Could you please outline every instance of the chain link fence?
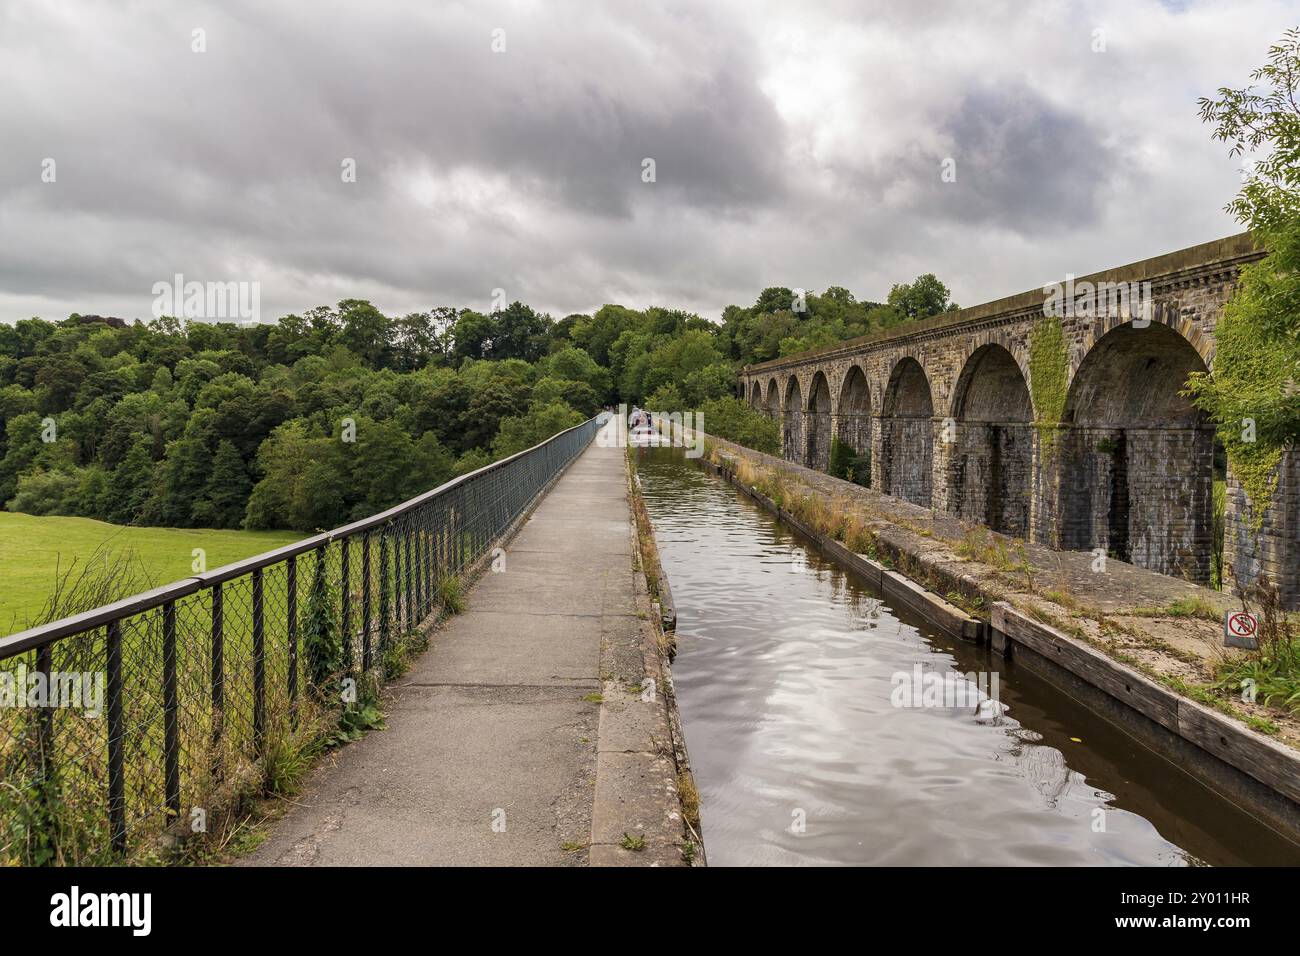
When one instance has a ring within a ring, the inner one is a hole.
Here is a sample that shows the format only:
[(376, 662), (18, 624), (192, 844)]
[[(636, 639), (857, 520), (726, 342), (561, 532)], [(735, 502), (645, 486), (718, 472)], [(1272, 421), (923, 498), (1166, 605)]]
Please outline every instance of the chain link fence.
[(202, 828), (210, 808), (262, 779), (271, 755), (288, 744), (311, 714), (337, 713), (348, 704), (348, 689), (383, 678), (386, 657), (403, 637), (444, 604), (445, 590), (465, 580), (548, 485), (590, 443), (600, 423), (595, 418), (527, 450), (468, 474), (387, 511), (288, 546), (55, 622), (0, 639), (0, 865), (111, 862), (158, 847), (166, 830)]

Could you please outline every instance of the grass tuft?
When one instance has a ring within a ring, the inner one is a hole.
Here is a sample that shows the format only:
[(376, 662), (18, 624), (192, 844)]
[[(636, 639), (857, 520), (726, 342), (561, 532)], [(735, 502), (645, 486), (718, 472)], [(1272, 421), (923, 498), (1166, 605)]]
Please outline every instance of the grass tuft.
[(463, 590), (463, 585), (459, 577), (453, 574), (446, 574), (439, 579), (436, 592), (439, 603), (451, 614), (461, 614), (465, 609), (466, 605)]

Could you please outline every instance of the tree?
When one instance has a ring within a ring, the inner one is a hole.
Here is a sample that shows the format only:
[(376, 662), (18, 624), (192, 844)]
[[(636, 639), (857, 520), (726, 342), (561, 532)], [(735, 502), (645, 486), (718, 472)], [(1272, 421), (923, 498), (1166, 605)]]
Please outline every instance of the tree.
[(527, 305), (517, 301), (505, 309), (494, 313), (491, 318), (495, 326), (489, 356), (495, 360), (518, 359), (534, 363), (547, 353), (550, 317), (540, 315)]
[(30, 469), (36, 462), (42, 450), (41, 433), (43, 429), (40, 413), (34, 411), (13, 416), (6, 424), (6, 449), (4, 459), (0, 463), (0, 500), (7, 500), (16, 494), (19, 476)]
[(896, 284), (892, 287), (886, 303), (907, 319), (919, 319), (929, 317), (947, 311), (955, 311), (959, 306), (949, 301), (949, 289), (932, 273), (925, 273), (911, 283)]
[(1269, 51), (1267, 64), (1253, 72), (1250, 79), (1266, 87), (1220, 88), (1218, 99), (1202, 98), (1199, 102), (1202, 120), (1215, 124), (1214, 137), (1230, 144), (1229, 154), (1255, 157), (1247, 169), (1244, 184), (1227, 209), (1249, 227), (1256, 242), (1269, 251), (1265, 258), (1242, 269), (1237, 288), (1216, 328), (1216, 352), (1213, 373), (1192, 375), (1188, 389), (1194, 400), (1215, 422), (1237, 479), (1241, 480), (1260, 520), (1276, 487), (1278, 467), (1284, 449), (1300, 440), (1300, 107), (1296, 106), (1300, 76), (1300, 29), (1291, 29)]
[(211, 409), (213, 413), (213, 428), (218, 438), (228, 440), (235, 444), (242, 456), (252, 456), (265, 438), (273, 429), (291, 416), (294, 404), (292, 395), (283, 390), (262, 388), (245, 376), (233, 373), (220, 376), (205, 385), (195, 400), (195, 409)]
[(540, 380), (534, 385), (531, 395), (531, 402), (545, 405), (560, 402), (567, 404), (583, 414), (587, 418), (594, 416), (602, 406), (602, 401), (586, 382), (555, 378), (549, 376)]
[(107, 518), (109, 497), (111, 489), (108, 473), (99, 465), (92, 465), (81, 470), (76, 496), (75, 514), (86, 517), (99, 518)]
[(347, 496), (351, 503), (351, 517), (355, 519), (377, 513), (436, 486), (450, 476), (441, 470), (445, 463), (449, 468), (449, 455), (445, 460), (433, 436), (428, 436), (431, 441), (418, 446), (407, 433), (394, 423), (362, 419), (357, 421), (356, 441), (345, 452), (349, 460), (352, 492)]
[(647, 410), (655, 412), (669, 413), (689, 410), (686, 402), (675, 385), (670, 383), (661, 386), (645, 398), (643, 403)]
[(416, 377), (420, 385), (411, 398), (405, 414), (408, 429), (413, 435), (433, 432), (441, 443), (458, 451), (464, 451), (462, 425), (472, 394), (470, 386), (460, 375), (449, 369), (431, 369)]
[(770, 454), (779, 454), (781, 445), (781, 427), (776, 421), (756, 410), (740, 399), (729, 397), (708, 402), (700, 409), (701, 419), (698, 426), (709, 434)]
[(256, 466), (262, 476), (250, 494), (243, 524), (248, 529), (286, 528), (300, 530), (329, 529), (346, 520), (350, 487), (349, 463), (338, 439), (312, 433), (304, 420), (294, 420), (278, 427), (263, 443), (257, 454)]
[(553, 353), (544, 362), (547, 373), (552, 378), (582, 382), (586, 383), (594, 394), (603, 401), (608, 395), (611, 385), (610, 372), (598, 365), (586, 351), (572, 346)]
[(740, 323), (735, 334), (735, 343), (739, 360), (744, 364), (766, 361), (778, 357), (782, 340), (798, 333), (799, 325), (793, 314), (787, 311), (771, 313), (760, 313)]
[(34, 383), (37, 387), (44, 388), (47, 395), (46, 411), (57, 413), (72, 407), (76, 395), (86, 376), (85, 367), (72, 355), (64, 353), (56, 353), (45, 358), (35, 372)]
[(383, 368), (389, 352), (390, 323), (387, 317), (370, 303), (364, 300), (349, 299), (339, 302), (339, 320), (342, 326), (338, 337), (340, 342), (351, 351), (359, 356), (372, 368)]
[(205, 441), (195, 437), (185, 437), (169, 444), (164, 461), (158, 466), (158, 480), (142, 516), (144, 523), (172, 527), (190, 527), (193, 523), (192, 512), (195, 504), (200, 501), (212, 473), (213, 459)]
[(482, 359), (488, 357), (491, 350), (495, 327), (492, 319), (477, 312), (465, 310), (456, 321), (452, 333), (452, 361), (458, 365), (467, 359)]
[(110, 484), (111, 488), (106, 500), (106, 517), (115, 523), (126, 524), (133, 523), (141, 513), (152, 492), (155, 467), (151, 453), (152, 441), (144, 435), (137, 437), (118, 466), (114, 469)]
[(179, 436), (185, 428), (190, 409), (183, 400), (169, 401), (152, 392), (142, 392), (125, 396), (111, 408), (100, 427), (99, 453), (104, 466), (111, 469), (117, 466), (139, 435), (148, 435), (151, 443), (151, 454), (158, 459), (163, 456), (167, 442)]
[(464, 453), (455, 461), (454, 472), (455, 476), (462, 476), (492, 463), (492, 456), (483, 449), (475, 448)]
[[(771, 286), (751, 308), (727, 307), (721, 325), (686, 311), (654, 305), (638, 310), (608, 303), (591, 315), (574, 313), (557, 322), (520, 301), (487, 315), (447, 306), (392, 319), (364, 299), (349, 299), (253, 327), (163, 318), (145, 323), (78, 314), (58, 323), (33, 318), (0, 327), (0, 502), (139, 523), (314, 530), (372, 513), (489, 462), (492, 454), (531, 445), (616, 398), (637, 402), (650, 393), (665, 411), (683, 410), (732, 395), (735, 362), (751, 362), (857, 335), (886, 323), (871, 324), (875, 303), (859, 301), (845, 287), (831, 286), (823, 295), (805, 294), (808, 311), (794, 315), (792, 290)], [(357, 443), (340, 440), (345, 418), (357, 425)], [(881, 306), (889, 321), (903, 321), (903, 312)]]
[(189, 404), (193, 404), (202, 388), (208, 383), (222, 374), (221, 367), (214, 361), (198, 359), (184, 359), (176, 364), (175, 377), (180, 397)]
[(608, 352), (611, 344), (626, 330), (643, 328), (646, 319), (642, 313), (617, 305), (603, 305), (590, 319), (584, 316), (575, 321), (570, 336), (574, 344), (588, 353), (599, 365), (608, 366)]
[(196, 525), (217, 528), (237, 528), (241, 525), (252, 484), (245, 464), (234, 444), (222, 439), (212, 460), (211, 474), (204, 489), (202, 499), (193, 507), (193, 517)]
[(578, 313), (573, 313), (566, 316), (552, 324), (549, 333), (549, 342), (548, 351), (554, 352), (573, 344), (572, 331), (576, 323), (580, 320), (590, 321), (590, 316)]
[(768, 287), (761, 292), (753, 308), (753, 313), (791, 312), (794, 299), (794, 295), (791, 289), (783, 287)]
[(442, 359), (443, 349), (439, 320), (432, 313), (412, 313), (392, 323), (393, 346), (393, 366), (402, 371), (412, 371)]
[(696, 407), (706, 402), (734, 395), (736, 378), (734, 369), (727, 363), (714, 363), (686, 374), (683, 384), (683, 392), (688, 402)]
[(425, 433), (414, 445), (415, 465), (412, 473), (413, 477), (414, 494), (419, 494), (437, 487), (454, 477), (455, 462), (449, 450), (439, 442), (433, 433)]
[(504, 418), (517, 415), (526, 409), (530, 391), (527, 383), (498, 376), (473, 391), (469, 404), (463, 417), (461, 429), (464, 443), (469, 447), (489, 447)]
[(583, 420), (582, 414), (560, 401), (544, 405), (535, 404), (523, 415), (503, 419), (493, 445), (494, 455), (499, 458), (508, 456), (531, 447), (562, 431), (580, 424)]
[(69, 473), (57, 471), (44, 471), (39, 469), (19, 478), (16, 496), (5, 505), (7, 510), (35, 515), (70, 515), (76, 513), (78, 481), (77, 477)]

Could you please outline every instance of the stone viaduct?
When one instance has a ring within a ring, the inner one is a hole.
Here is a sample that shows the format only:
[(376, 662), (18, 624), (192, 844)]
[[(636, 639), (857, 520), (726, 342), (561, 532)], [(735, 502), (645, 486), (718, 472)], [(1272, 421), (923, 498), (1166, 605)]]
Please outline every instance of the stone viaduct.
[[(1213, 427), (1181, 392), (1190, 373), (1214, 368), (1215, 327), (1242, 266), (1263, 256), (1246, 233), (1072, 280), (1074, 292), (1051, 303), (1047, 290), (1034, 290), (813, 351), (746, 367), (740, 374), (740, 396), (783, 423), (784, 458), (826, 471), (834, 438), (853, 453), (854, 479), (889, 494), (1061, 550), (1105, 549), (1111, 557), (1200, 583), (1210, 581), (1216, 473), (1226, 480), (1224, 563), (1227, 587), (1268, 574), (1289, 607), (1300, 606), (1300, 453), (1289, 451), (1283, 457), (1277, 491), (1261, 519), (1225, 464)], [(1115, 301), (1120, 284), (1140, 294), (1127, 301)], [(1089, 302), (1089, 289), (1111, 293)]]

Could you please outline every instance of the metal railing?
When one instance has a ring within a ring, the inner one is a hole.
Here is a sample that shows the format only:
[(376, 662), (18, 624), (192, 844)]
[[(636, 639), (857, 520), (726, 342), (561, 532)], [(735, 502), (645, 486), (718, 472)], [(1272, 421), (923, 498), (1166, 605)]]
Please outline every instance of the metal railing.
[(439, 588), (449, 575), (463, 579), (564, 468), (590, 443), (599, 425), (594, 418), (525, 451), (466, 474), (387, 511), (296, 543), (0, 639), (0, 864), (72, 862), (119, 857), (175, 821), (185, 822), (239, 772), (247, 772), (293, 732), (304, 696), (349, 675), (381, 675), (386, 654), (398, 638), (439, 607)]

